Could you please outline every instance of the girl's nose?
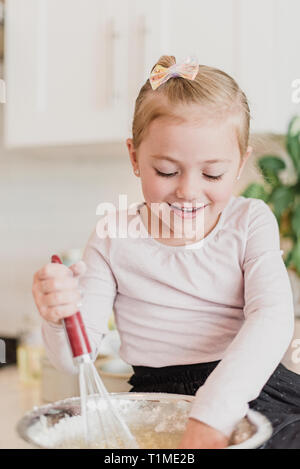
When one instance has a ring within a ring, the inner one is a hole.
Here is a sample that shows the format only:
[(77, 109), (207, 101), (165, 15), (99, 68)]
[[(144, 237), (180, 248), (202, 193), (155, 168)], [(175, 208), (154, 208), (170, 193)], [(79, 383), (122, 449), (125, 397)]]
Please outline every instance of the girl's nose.
[(186, 176), (181, 178), (180, 182), (177, 187), (176, 192), (176, 196), (180, 199), (184, 199), (185, 202), (194, 202), (194, 201), (199, 199), (201, 190), (200, 189), (199, 185), (199, 181), (197, 181), (191, 176)]

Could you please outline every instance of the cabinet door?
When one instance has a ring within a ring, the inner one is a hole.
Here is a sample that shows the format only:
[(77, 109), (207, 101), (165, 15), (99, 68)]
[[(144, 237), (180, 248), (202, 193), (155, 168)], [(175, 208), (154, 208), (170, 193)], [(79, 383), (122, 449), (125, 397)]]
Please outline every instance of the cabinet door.
[(193, 0), (168, 0), (169, 6), (165, 8), (165, 17), (168, 21), (167, 27), (168, 31), (167, 53), (171, 55), (175, 55), (177, 60), (183, 59), (190, 55), (195, 55), (199, 58), (199, 63), (223, 69), (231, 74), (235, 74), (236, 68), (236, 35), (238, 31), (235, 19), (235, 1), (233, 0)]
[(14, 146), (38, 144), (76, 143), (108, 141), (123, 139), (127, 132), (128, 92), (128, 55), (128, 0), (75, 0), (8, 0), (6, 7), (6, 66), (5, 76), (7, 87), (7, 101), (5, 107), (5, 144)]
[(292, 98), (293, 89), (292, 84), (295, 79), (300, 78), (299, 56), (300, 38), (300, 30), (299, 26), (300, 8), (299, 0), (291, 0), (287, 2), (280, 0), (254, 0), (250, 2), (246, 0), (240, 0), (238, 5), (240, 9), (240, 50), (239, 77), (240, 83), (249, 98), (253, 119), (251, 126), (252, 131), (261, 132), (286, 133), (288, 122), (292, 115), (300, 112), (299, 104), (293, 103)]
[[(286, 133), (289, 121), (293, 115), (300, 114), (300, 103), (299, 99), (300, 95), (300, 29), (299, 25), (300, 17), (300, 4), (299, 0), (290, 0), (287, 3), (282, 0), (276, 0), (276, 13), (275, 17), (276, 31), (276, 36), (274, 42), (275, 55), (276, 59), (273, 71), (273, 80), (276, 76), (277, 87), (274, 96), (274, 101), (275, 105), (274, 114), (276, 115), (275, 130), (280, 133)], [(294, 98), (295, 92), (297, 96)]]
[(240, 32), (239, 66), (238, 81), (248, 98), (252, 117), (251, 126), (251, 131), (263, 131), (274, 126), (274, 99), (275, 81), (272, 77), (274, 54), (274, 0), (264, 0), (264, 2), (257, 0), (250, 1), (241, 0), (239, 4)]

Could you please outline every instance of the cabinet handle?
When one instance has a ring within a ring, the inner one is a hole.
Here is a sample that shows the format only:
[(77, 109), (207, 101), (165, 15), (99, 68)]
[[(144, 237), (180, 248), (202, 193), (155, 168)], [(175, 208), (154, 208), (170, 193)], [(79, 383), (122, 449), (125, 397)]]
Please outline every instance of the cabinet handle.
[(47, 107), (47, 66), (48, 62), (47, 53), (47, 48), (48, 30), (47, 32), (48, 25), (47, 21), (48, 13), (48, 6), (46, 0), (40, 0), (36, 5), (37, 11), (36, 34), (36, 105), (36, 110), (39, 112), (44, 112)]
[(147, 56), (147, 37), (151, 34), (151, 30), (148, 28), (147, 23), (146, 17), (145, 15), (141, 15), (138, 20), (138, 42), (140, 45), (140, 56), (138, 61), (141, 65), (140, 66), (140, 80), (142, 83), (145, 79), (146, 67), (147, 59), (146, 54)]
[(115, 19), (111, 18), (108, 22), (107, 27), (108, 31), (107, 56), (107, 66), (106, 85), (106, 89), (109, 89), (106, 95), (109, 104), (113, 103), (113, 104), (120, 100), (121, 96), (116, 86), (116, 43), (121, 39), (121, 35), (119, 31), (115, 27)]

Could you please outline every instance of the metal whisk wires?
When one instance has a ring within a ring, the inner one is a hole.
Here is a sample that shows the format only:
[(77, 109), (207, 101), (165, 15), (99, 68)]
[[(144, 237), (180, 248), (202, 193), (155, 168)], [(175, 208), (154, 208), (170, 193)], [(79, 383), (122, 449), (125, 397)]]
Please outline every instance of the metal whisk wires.
[(131, 449), (138, 448), (137, 442), (114, 405), (114, 401), (106, 389), (92, 361), (89, 356), (85, 356), (79, 363), (79, 378), (81, 401), (81, 405), (86, 443), (91, 444), (95, 442), (105, 449), (114, 449), (118, 448), (123, 449)]

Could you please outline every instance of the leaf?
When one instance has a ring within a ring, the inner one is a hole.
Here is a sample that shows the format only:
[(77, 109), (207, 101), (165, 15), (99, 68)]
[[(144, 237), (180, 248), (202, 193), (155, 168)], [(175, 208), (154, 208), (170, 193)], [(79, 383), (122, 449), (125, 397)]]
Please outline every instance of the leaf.
[(284, 186), (282, 185), (274, 189), (270, 196), (269, 201), (273, 205), (273, 209), (274, 213), (278, 220), (286, 209), (287, 209), (293, 204), (294, 200), (295, 193), (293, 188), (288, 186)]
[(243, 191), (241, 195), (248, 198), (252, 198), (261, 199), (267, 202), (269, 195), (261, 184), (255, 183), (251, 183), (251, 184), (247, 186), (247, 188)]
[(264, 169), (276, 172), (277, 173), (282, 170), (286, 168), (286, 165), (282, 158), (276, 156), (270, 155), (265, 155), (259, 159), (258, 162), (259, 165), (262, 170)]
[(270, 155), (266, 155), (258, 160), (257, 165), (262, 174), (265, 181), (273, 187), (275, 187), (280, 184), (280, 180), (278, 174), (278, 173), (286, 168), (285, 162), (280, 158), (276, 156)]
[(292, 215), (291, 222), (292, 227), (298, 239), (299, 237), (300, 239), (300, 206), (297, 206)]
[(291, 219), (292, 217), (292, 212), (289, 208), (289, 210), (286, 210), (282, 215), (280, 223), (280, 233), (282, 237), (288, 237), (292, 235), (293, 235)]
[(295, 245), (292, 251), (292, 262), (298, 273), (300, 274), (300, 241), (299, 238)]
[(289, 267), (292, 261), (293, 253), (293, 249), (289, 251), (287, 255), (285, 260), (284, 261), (287, 268)]
[(288, 132), (291, 136), (295, 136), (300, 134), (300, 116), (295, 116), (291, 119)]

